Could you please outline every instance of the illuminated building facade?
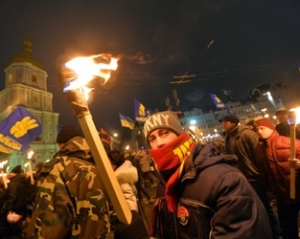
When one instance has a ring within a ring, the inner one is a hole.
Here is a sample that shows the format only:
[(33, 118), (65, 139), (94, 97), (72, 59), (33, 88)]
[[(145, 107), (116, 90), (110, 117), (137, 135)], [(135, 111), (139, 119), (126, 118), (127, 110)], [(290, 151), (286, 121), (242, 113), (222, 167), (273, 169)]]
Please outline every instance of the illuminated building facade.
[[(33, 57), (32, 52), (32, 44), (29, 39), (25, 39), (23, 43), (23, 52), (13, 57), (10, 61), (5, 69), (5, 88), (0, 93), (0, 122), (19, 106), (23, 107), (37, 118), (41, 122), (42, 128), (42, 133), (37, 139), (30, 144), (31, 148), (36, 152), (35, 158), (36, 162), (43, 162), (53, 156), (58, 150), (56, 142), (57, 130), (59, 114), (54, 112), (52, 102), (53, 94), (47, 91), (47, 77), (48, 75), (42, 64)], [(16, 151), (14, 153), (6, 155), (2, 153), (1, 156), (0, 161), (5, 160), (4, 158), (9, 159), (9, 166), (8, 171), (14, 166), (19, 164), (23, 167), (27, 160), (25, 155), (22, 152)]]

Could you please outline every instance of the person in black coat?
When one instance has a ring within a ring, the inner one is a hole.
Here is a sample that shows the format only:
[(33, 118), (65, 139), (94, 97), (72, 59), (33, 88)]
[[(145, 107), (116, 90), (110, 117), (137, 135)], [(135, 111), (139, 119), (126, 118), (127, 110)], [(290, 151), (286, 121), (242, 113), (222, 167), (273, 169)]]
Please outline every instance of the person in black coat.
[[(278, 122), (278, 123), (275, 127), (276, 131), (280, 134), (279, 135), (290, 137), (290, 127), (288, 123), (288, 111), (283, 109), (276, 111), (276, 118)], [(298, 124), (297, 123), (295, 130), (295, 134), (297, 139), (300, 139), (300, 128), (299, 130), (300, 125)]]
[(183, 130), (175, 113), (170, 111), (165, 111), (150, 115), (144, 125), (144, 135), (151, 148), (150, 153), (155, 163), (155, 166), (162, 177), (157, 189), (157, 199), (152, 214), (150, 236), (168, 239), (190, 239), (195, 238), (210, 239), (240, 238), (247, 239), (269, 239), (273, 237), (267, 214), (263, 205), (256, 193), (240, 170), (236, 167), (237, 157), (232, 154), (222, 154), (212, 142), (205, 145), (198, 144), (188, 133)]
[[(19, 165), (12, 169), (12, 170), (7, 176), (9, 182), (7, 187), (1, 196), (0, 201), (0, 239), (17, 239), (22, 238), (22, 220), (26, 212), (28, 185), (28, 181), (25, 174), (21, 173), (21, 166)], [(9, 212), (14, 212), (17, 214), (22, 215), (22, 219), (17, 222), (12, 224), (7, 221), (7, 216)]]

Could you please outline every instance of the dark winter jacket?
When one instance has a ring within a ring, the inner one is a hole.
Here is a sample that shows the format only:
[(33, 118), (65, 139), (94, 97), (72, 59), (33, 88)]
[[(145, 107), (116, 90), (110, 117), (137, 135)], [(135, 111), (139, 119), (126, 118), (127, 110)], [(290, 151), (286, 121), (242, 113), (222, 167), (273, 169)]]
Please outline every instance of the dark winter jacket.
[(251, 182), (260, 181), (260, 175), (258, 169), (257, 163), (255, 157), (255, 148), (258, 143), (259, 139), (258, 135), (247, 127), (243, 125), (239, 125), (231, 131), (225, 135), (225, 142), (226, 152), (229, 154), (234, 154), (239, 158), (237, 163), (238, 167), (243, 173), (250, 183)]
[[(279, 123), (275, 127), (276, 131), (280, 134), (279, 135), (290, 137), (290, 127), (287, 121)], [(300, 126), (298, 123), (296, 128), (295, 126), (295, 134), (297, 139), (300, 139), (300, 131), (299, 126)]]
[(0, 202), (1, 213), (7, 214), (10, 211), (23, 215), (26, 211), (27, 198), (28, 182), (25, 175), (23, 174), (17, 174), (11, 178), (7, 188), (3, 193), (1, 197)]
[(164, 195), (164, 184), (160, 183), (158, 190), (158, 199), (155, 205), (154, 210), (157, 216), (157, 232), (163, 239), (190, 239), (194, 238), (201, 239), (261, 239), (272, 238), (272, 235), (268, 220), (268, 217), (262, 204), (255, 192), (244, 176), (235, 166), (237, 159), (235, 155), (217, 155), (217, 151), (211, 143), (203, 147), (199, 145), (190, 158), (183, 177), (177, 188), (176, 194), (178, 199), (178, 208), (176, 213), (172, 213), (168, 212)]
[[(7, 187), (1, 196), (0, 203), (0, 238), (5, 238), (5, 235), (11, 235), (20, 236), (21, 232), (21, 227), (22, 221), (27, 211), (26, 207), (28, 200), (27, 201), (28, 193), (28, 181), (24, 174), (16, 174), (15, 176), (11, 177)], [(23, 216), (23, 218), (18, 223), (10, 225), (7, 221), (7, 214), (11, 211)]]
[[(256, 155), (258, 164), (260, 168), (261, 174), (266, 190), (272, 191), (275, 196), (281, 200), (285, 201), (287, 203), (291, 203), (295, 202), (295, 200), (290, 199), (290, 169), (288, 160), (290, 157), (291, 153), (290, 149), (291, 145), (291, 141), (289, 137), (282, 136), (275, 130), (272, 135), (266, 140), (261, 140), (256, 148)], [(296, 178), (296, 202), (300, 202), (300, 178), (298, 175)], [(296, 140), (296, 158), (300, 159), (300, 140)]]

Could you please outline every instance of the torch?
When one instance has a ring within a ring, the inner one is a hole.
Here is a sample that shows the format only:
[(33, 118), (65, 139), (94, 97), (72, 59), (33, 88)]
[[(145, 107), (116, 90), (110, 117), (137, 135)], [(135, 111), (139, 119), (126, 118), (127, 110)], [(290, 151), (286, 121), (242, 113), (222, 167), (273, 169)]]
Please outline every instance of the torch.
[(132, 217), (131, 213), (111, 165), (94, 123), (87, 104), (89, 90), (88, 85), (95, 77), (100, 77), (104, 84), (110, 77), (112, 70), (116, 70), (118, 65), (117, 64), (118, 59), (114, 58), (107, 54), (100, 54), (86, 57), (78, 57), (71, 60), (60, 66), (59, 73), (61, 86), (71, 108), (78, 120), (95, 161), (97, 170), (103, 185), (110, 199), (119, 220), (125, 224), (130, 224)]
[[(295, 129), (297, 122), (297, 121), (300, 117), (297, 115), (300, 113), (300, 109), (298, 108), (294, 109), (290, 109), (292, 110), (288, 111), (288, 122), (290, 130), (290, 136), (291, 140), (290, 153), (291, 153), (290, 160), (293, 161), (297, 161), (296, 158), (296, 133)], [(290, 197), (291, 199), (295, 199), (295, 186), (296, 176), (296, 172), (295, 168), (290, 167)]]
[(34, 155), (35, 152), (33, 150), (29, 149), (29, 151), (27, 153), (27, 157), (28, 161), (26, 167), (27, 165), (29, 169), (28, 173), (30, 177), (31, 181), (31, 184), (34, 185), (34, 181), (32, 167), (32, 159)]
[(7, 188), (7, 183), (3, 170), (4, 165), (6, 165), (8, 161), (7, 160), (2, 162), (1, 161), (0, 166), (1, 174), (3, 182), (5, 188)]

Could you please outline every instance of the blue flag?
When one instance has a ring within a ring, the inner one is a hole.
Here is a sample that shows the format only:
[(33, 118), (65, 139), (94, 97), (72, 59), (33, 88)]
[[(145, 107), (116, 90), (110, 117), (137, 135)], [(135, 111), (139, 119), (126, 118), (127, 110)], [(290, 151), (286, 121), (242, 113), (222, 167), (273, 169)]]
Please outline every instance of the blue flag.
[(123, 127), (127, 127), (131, 129), (134, 129), (134, 121), (129, 117), (123, 115), (119, 113), (121, 124)]
[(210, 92), (210, 96), (212, 100), (217, 108), (224, 108), (225, 106), (225, 105), (215, 94), (211, 94)]
[(135, 120), (139, 122), (144, 122), (146, 121), (148, 116), (154, 113), (151, 110), (147, 109), (146, 108), (143, 104), (141, 104), (138, 100), (134, 99), (134, 108), (135, 116)]
[(12, 150), (21, 151), (26, 154), (30, 148), (29, 144), (38, 137), (41, 133), (41, 125), (39, 121), (29, 112), (22, 107), (18, 107), (17, 109), (12, 112), (9, 116), (0, 123), (0, 145), (1, 145)]

